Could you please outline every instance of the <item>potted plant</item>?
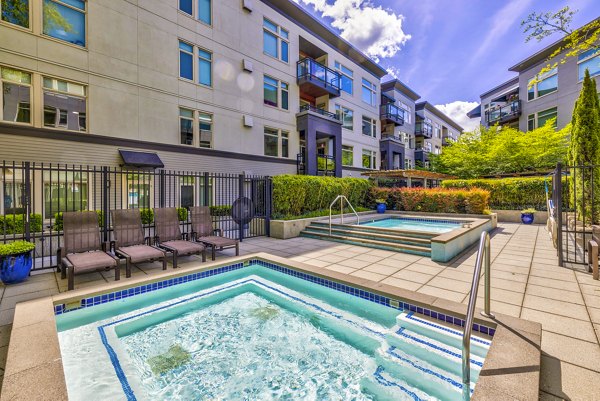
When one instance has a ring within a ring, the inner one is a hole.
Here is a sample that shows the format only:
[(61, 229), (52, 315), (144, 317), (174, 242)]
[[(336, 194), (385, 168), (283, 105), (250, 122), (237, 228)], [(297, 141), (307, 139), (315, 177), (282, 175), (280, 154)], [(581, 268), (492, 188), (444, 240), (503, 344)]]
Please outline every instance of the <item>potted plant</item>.
[(376, 199), (375, 201), (377, 204), (377, 213), (383, 214), (386, 210), (386, 200), (384, 199)]
[(521, 211), (521, 220), (523, 224), (532, 224), (534, 221), (534, 215), (536, 211), (534, 208), (528, 208)]
[(32, 256), (31, 251), (36, 248), (33, 243), (26, 241), (16, 241), (6, 244), (0, 244), (0, 278), (4, 284), (9, 284), (18, 283), (25, 280), (28, 276), (32, 266)]

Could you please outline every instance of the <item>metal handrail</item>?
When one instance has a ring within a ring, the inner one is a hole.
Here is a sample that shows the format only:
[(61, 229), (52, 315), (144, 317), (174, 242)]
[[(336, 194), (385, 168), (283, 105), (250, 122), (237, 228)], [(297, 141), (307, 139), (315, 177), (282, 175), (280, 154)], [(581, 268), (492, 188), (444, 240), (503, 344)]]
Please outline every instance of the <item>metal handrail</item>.
[(347, 203), (356, 217), (357, 219), (357, 224), (360, 224), (360, 218), (358, 214), (353, 207), (346, 196), (344, 195), (338, 195), (333, 201), (330, 205), (329, 210), (329, 234), (331, 237), (332, 229), (332, 209), (335, 203), (340, 199), (340, 212), (341, 224), (345, 224), (343, 222), (343, 204), (345, 199)]
[(482, 263), (486, 263), (484, 272), (485, 278), (484, 309), (481, 313), (484, 317), (492, 318), (496, 317), (490, 311), (490, 266), (491, 262), (490, 247), (490, 238), (489, 233), (484, 231), (481, 235), (479, 245), (474, 273), (469, 300), (462, 343), (463, 347), (462, 352), (462, 372), (463, 386), (462, 388), (463, 400), (467, 401), (470, 400), (470, 342), (474, 316), (475, 306), (477, 299), (477, 295), (481, 274)]

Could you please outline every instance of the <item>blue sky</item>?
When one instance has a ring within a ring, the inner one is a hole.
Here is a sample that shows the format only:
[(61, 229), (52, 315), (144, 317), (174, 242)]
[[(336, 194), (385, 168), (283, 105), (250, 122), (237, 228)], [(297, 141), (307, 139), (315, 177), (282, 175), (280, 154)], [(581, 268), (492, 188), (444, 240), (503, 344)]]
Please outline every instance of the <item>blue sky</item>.
[(474, 106), (483, 92), (511, 78), (515, 74), (508, 71), (508, 67), (556, 40), (560, 37), (553, 36), (540, 43), (533, 41), (526, 43), (520, 23), (530, 13), (536, 11), (555, 11), (566, 5), (580, 11), (575, 15), (572, 27), (579, 27), (600, 15), (600, 0), (508, 0), (504, 1), (470, 0), (295, 0), (338, 31), (345, 38), (375, 59), (432, 104), (437, 105), (466, 128), (471, 128), (474, 122), (468, 120), (463, 113)]

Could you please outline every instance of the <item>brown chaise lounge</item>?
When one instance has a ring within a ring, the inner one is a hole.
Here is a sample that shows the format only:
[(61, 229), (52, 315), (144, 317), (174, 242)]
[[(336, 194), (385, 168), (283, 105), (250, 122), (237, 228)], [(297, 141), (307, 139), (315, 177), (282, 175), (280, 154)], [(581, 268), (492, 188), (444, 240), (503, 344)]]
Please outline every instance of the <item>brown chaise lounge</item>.
[(149, 245), (151, 239), (144, 237), (140, 209), (123, 209), (121, 210), (111, 210), (112, 217), (114, 241), (111, 244), (111, 248), (114, 249), (116, 255), (126, 258), (126, 277), (131, 277), (131, 263), (151, 262), (157, 260), (162, 262), (163, 271), (167, 269), (167, 261), (165, 251), (157, 247)]
[(120, 260), (115, 256), (106, 252), (106, 243), (101, 242), (98, 220), (98, 214), (94, 211), (84, 211), (80, 212), (63, 212), (63, 231), (64, 243), (62, 247), (57, 250), (57, 261), (61, 270), (61, 278), (64, 279), (68, 274), (68, 290), (74, 290), (74, 274), (84, 273), (100, 269), (108, 269), (115, 268), (115, 281), (120, 279)]
[(195, 254), (202, 255), (202, 261), (206, 261), (205, 250), (205, 246), (199, 243), (187, 240), (187, 234), (183, 235), (181, 232), (177, 210), (176, 208), (158, 208), (154, 210), (155, 234), (155, 244), (161, 248), (173, 253), (173, 267), (176, 268), (178, 256), (183, 256)]
[(216, 256), (216, 249), (222, 250), (228, 248), (235, 248), (236, 252), (236, 256), (239, 256), (239, 241), (237, 240), (224, 237), (221, 229), (214, 229), (210, 212), (210, 208), (206, 206), (190, 207), (192, 230), (192, 239), (202, 243), (211, 248), (211, 254), (213, 262)]

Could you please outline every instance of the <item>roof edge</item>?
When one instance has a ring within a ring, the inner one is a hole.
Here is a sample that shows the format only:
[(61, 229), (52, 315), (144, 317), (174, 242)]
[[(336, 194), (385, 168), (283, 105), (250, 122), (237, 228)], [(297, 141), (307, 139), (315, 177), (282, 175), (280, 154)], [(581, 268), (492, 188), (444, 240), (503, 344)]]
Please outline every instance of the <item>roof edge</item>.
[(393, 80), (386, 81), (381, 84), (382, 92), (389, 89), (393, 88), (397, 89), (406, 95), (410, 98), (415, 101), (421, 98), (421, 96), (409, 87), (404, 83), (398, 79), (391, 79)]
[(439, 109), (427, 101), (423, 101), (416, 104), (415, 106), (416, 110), (426, 109), (434, 114), (438, 117), (445, 121), (450, 125), (451, 125), (458, 130), (462, 132), (464, 131), (464, 128)]

